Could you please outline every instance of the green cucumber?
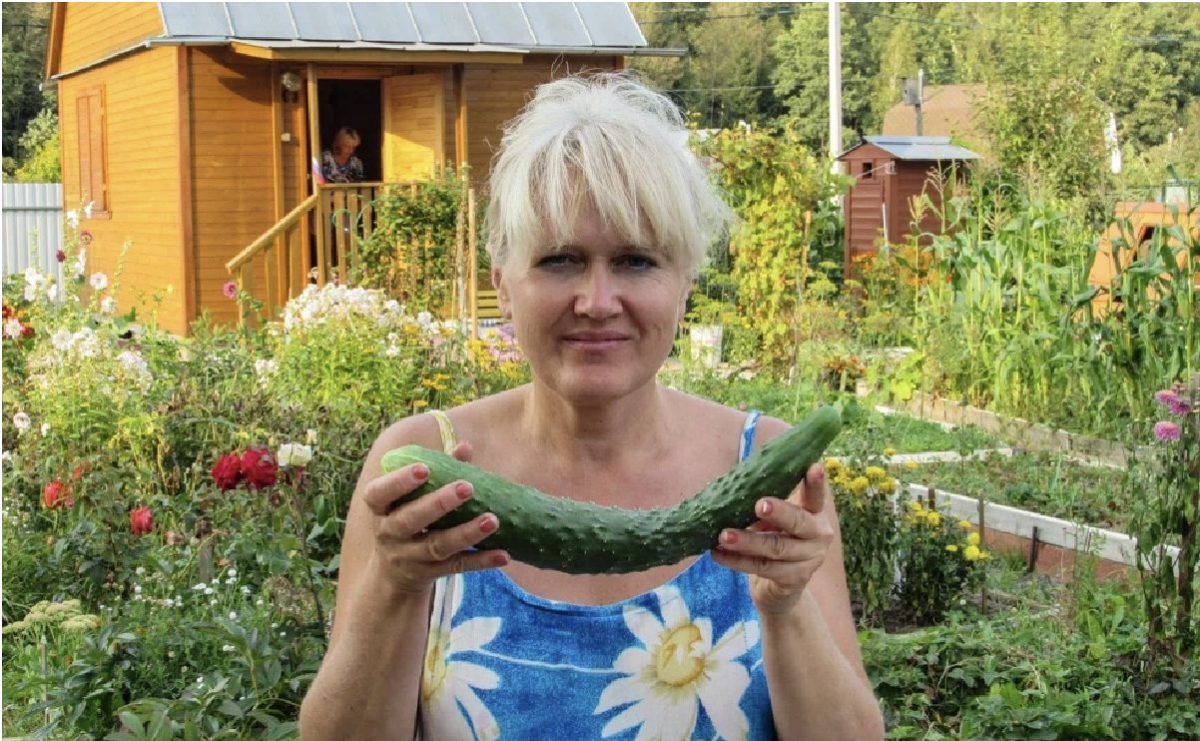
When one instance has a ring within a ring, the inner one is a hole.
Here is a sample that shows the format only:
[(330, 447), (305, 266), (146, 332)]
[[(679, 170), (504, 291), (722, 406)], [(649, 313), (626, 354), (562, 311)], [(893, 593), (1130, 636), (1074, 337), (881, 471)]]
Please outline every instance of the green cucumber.
[(400, 505), (459, 479), (473, 484), (475, 496), (433, 524), (438, 530), (454, 526), (491, 511), (500, 519), (501, 527), (483, 542), (485, 548), (505, 549), (514, 559), (539, 567), (570, 573), (628, 573), (674, 563), (714, 547), (723, 528), (745, 528), (757, 520), (754, 505), (762, 497), (786, 498), (841, 429), (840, 414), (833, 406), (822, 407), (707, 486), (695, 496), (670, 508), (635, 510), (591, 504), (549, 495), (529, 487), (519, 485), (438, 451), (412, 444), (387, 452), (381, 462), (385, 474), (415, 463), (425, 464), (431, 472), (426, 483), (395, 503)]

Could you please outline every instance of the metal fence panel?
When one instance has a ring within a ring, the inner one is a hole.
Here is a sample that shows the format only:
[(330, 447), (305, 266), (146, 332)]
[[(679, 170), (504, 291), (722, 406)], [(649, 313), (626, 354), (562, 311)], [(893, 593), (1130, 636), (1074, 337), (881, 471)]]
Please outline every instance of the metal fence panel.
[(63, 192), (61, 184), (23, 183), (2, 183), (2, 209), (3, 271), (5, 276), (23, 271), (36, 264), (43, 272), (53, 275), (56, 283), (61, 285), (62, 267), (54, 257), (63, 244)]

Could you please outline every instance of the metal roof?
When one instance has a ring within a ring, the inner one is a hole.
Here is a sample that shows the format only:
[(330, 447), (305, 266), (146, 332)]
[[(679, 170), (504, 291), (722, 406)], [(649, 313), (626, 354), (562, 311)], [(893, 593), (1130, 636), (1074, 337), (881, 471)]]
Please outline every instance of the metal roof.
[[(901, 136), (887, 135), (885, 136), (865, 136), (865, 142), (876, 146), (901, 160), (920, 161), (937, 161), (978, 159), (979, 155), (963, 147), (950, 144), (950, 136)], [(846, 151), (842, 156), (863, 145), (860, 144)]]
[(156, 42), (209, 43), (219, 40), (252, 42), (262, 46), (310, 46), (387, 48), (425, 46), (503, 47), (514, 50), (569, 52), (605, 49), (628, 55), (659, 54), (670, 50), (650, 49), (626, 2), (164, 2), (160, 6), (165, 32)]

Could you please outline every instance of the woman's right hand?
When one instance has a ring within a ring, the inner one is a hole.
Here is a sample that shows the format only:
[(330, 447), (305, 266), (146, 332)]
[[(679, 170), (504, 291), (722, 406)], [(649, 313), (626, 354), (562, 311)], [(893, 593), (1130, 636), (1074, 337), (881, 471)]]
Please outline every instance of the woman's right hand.
[[(464, 481), (455, 481), (393, 509), (393, 504), (424, 484), (429, 474), (427, 467), (419, 462), (374, 479), (364, 491), (364, 502), (372, 513), (374, 541), (371, 566), (401, 595), (424, 594), (438, 577), (456, 573), (502, 567), (510, 561), (504, 550), (474, 550), (476, 546), (499, 528), (500, 522), (494, 514), (486, 513), (467, 522), (444, 530), (428, 529), (436, 522), (471, 498), (473, 491), (471, 484)], [(470, 446), (461, 442), (454, 450), (454, 456), (464, 461), (470, 458)]]

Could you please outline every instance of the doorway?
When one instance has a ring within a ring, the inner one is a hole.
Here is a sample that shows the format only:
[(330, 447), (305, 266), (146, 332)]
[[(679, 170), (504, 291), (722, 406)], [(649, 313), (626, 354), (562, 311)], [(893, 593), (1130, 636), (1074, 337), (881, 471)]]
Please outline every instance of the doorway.
[(382, 118), (381, 87), (379, 79), (318, 79), (318, 100), (319, 124), (322, 140), (316, 154), (319, 161), (319, 151), (330, 148), (334, 134), (343, 126), (354, 128), (360, 135), (361, 143), (355, 154), (363, 163), (365, 182), (378, 182), (382, 180)]

